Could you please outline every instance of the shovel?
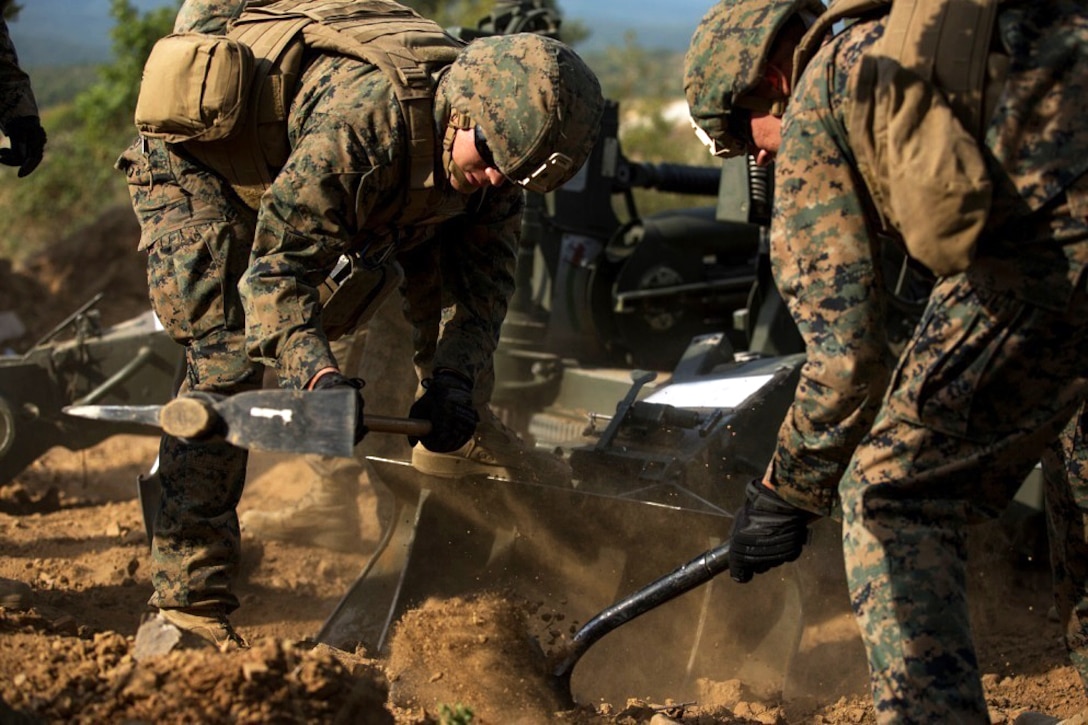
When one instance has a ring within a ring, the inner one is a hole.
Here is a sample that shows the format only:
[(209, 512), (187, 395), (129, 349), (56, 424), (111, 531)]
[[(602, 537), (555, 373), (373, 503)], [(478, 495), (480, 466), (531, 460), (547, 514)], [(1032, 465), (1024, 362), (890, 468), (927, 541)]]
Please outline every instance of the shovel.
[(568, 644), (552, 658), (559, 662), (552, 671), (550, 684), (568, 708), (576, 705), (570, 685), (574, 667), (593, 644), (625, 623), (706, 583), (729, 568), (728, 559), (731, 541), (726, 542), (707, 551), (607, 608), (594, 617), (575, 633)]

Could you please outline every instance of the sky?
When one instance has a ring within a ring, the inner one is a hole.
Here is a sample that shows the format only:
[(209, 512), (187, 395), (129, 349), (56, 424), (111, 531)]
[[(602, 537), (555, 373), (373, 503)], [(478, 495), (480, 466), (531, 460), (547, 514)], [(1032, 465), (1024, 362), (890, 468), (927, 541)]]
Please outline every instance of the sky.
[[(73, 58), (78, 62), (101, 62), (109, 58), (110, 0), (30, 0), (25, 2), (19, 20), (11, 24), (10, 30), (25, 65), (54, 64), (49, 61), (55, 58), (68, 62)], [(714, 0), (558, 0), (566, 20), (578, 19), (591, 29), (592, 35), (580, 49), (599, 49), (602, 45), (622, 45), (626, 31), (633, 30), (638, 43), (643, 46), (681, 50), (685, 48), (698, 21)], [(172, 0), (130, 0), (141, 10), (174, 4)]]
[(565, 18), (579, 19), (588, 25), (593, 31), (592, 43), (622, 44), (624, 33), (629, 29), (635, 30), (639, 44), (647, 46), (660, 46), (675, 50), (686, 48), (692, 34), (700, 19), (713, 4), (713, 0), (626, 0), (609, 2), (601, 0), (558, 0)]

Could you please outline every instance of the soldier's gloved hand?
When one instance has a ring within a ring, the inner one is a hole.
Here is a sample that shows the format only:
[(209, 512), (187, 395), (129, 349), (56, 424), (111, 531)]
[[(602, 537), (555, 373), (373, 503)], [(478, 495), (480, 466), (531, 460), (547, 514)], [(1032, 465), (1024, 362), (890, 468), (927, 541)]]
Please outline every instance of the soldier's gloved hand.
[(414, 446), (418, 442), (432, 452), (445, 453), (455, 451), (471, 439), (479, 419), (472, 400), (472, 384), (464, 377), (452, 371), (439, 370), (430, 378), (421, 381), (426, 392), (411, 406), (409, 417), (431, 420), (432, 429), (427, 435), (417, 438), (409, 435), (409, 443)]
[(746, 499), (744, 505), (736, 512), (732, 530), (729, 557), (729, 568), (732, 579), (742, 583), (750, 581), (753, 575), (797, 559), (808, 537), (808, 525), (819, 517), (815, 514), (794, 506), (783, 499), (772, 489), (765, 486), (759, 478), (748, 483), (745, 491)]
[(331, 371), (321, 375), (313, 385), (312, 390), (333, 390), (341, 388), (349, 388), (354, 390), (356, 394), (356, 414), (354, 428), (354, 441), (356, 445), (362, 441), (368, 431), (364, 421), (364, 402), (362, 391), (365, 384), (361, 378), (347, 378), (339, 372)]
[(37, 116), (22, 116), (11, 119), (4, 127), (4, 133), (8, 136), (10, 143), (10, 148), (0, 149), (0, 164), (19, 167), (18, 177), (22, 178), (34, 171), (42, 160), (47, 137)]

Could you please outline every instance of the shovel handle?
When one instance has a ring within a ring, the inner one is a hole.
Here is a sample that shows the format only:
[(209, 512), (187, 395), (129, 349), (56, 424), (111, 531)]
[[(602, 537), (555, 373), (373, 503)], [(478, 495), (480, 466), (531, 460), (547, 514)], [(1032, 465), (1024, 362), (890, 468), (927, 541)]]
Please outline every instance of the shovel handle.
[(185, 395), (172, 399), (163, 406), (159, 414), (159, 422), (164, 433), (178, 438), (199, 439), (212, 435), (220, 425), (221, 419), (213, 406), (213, 401), (190, 395)]
[(426, 436), (432, 430), (432, 425), (429, 420), (410, 418), (405, 418), (377, 415), (364, 414), (364, 424), (370, 432), (394, 433), (418, 437)]
[(574, 667), (589, 648), (605, 635), (627, 622), (709, 581), (729, 568), (728, 557), (731, 545), (731, 539), (705, 552), (602, 611), (582, 627), (572, 638), (563, 651), (559, 652), (556, 657), (560, 663), (552, 670), (551, 683), (554, 690), (570, 707), (574, 704), (571, 682)]

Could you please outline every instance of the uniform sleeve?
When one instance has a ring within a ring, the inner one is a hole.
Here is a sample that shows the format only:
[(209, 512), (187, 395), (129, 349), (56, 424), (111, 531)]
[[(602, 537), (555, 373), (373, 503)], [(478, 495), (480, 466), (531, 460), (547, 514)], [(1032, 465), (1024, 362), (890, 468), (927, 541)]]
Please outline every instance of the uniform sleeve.
[(16, 52), (5, 21), (0, 17), (0, 125), (5, 125), (12, 119), (24, 116), (38, 116), (38, 110), (29, 79), (26, 73), (20, 68)]
[(782, 496), (793, 503), (827, 515), (835, 509), (837, 484), (853, 451), (874, 418), (886, 384), (889, 363), (881, 303), (882, 289), (874, 261), (876, 238), (867, 220), (864, 186), (852, 170), (843, 127), (827, 100), (846, 75), (834, 67), (834, 47), (826, 46), (809, 65), (792, 98), (786, 118), (782, 145), (776, 163), (776, 186), (771, 238), (771, 258), (776, 281), (805, 342), (806, 355), (794, 401), (781, 427), (770, 473)]
[(443, 235), (440, 257), (444, 292), (452, 304), (443, 311), (443, 322), (434, 360), (434, 367), (459, 370), (478, 382), (482, 374), (490, 371), (501, 328), (514, 288), (516, 250), (520, 234), (523, 193), (520, 188), (509, 185), (491, 192), (484, 208), (467, 218), (458, 234)]
[(341, 255), (354, 247), (357, 230), (363, 228), (370, 211), (380, 204), (390, 203), (390, 190), (397, 187), (396, 175), (388, 165), (380, 166), (368, 155), (356, 129), (333, 119), (311, 123), (314, 130), (296, 142), (289, 160), (261, 200), (250, 264), (239, 286), (246, 314), (247, 345), (251, 358), (277, 368), (282, 385), (300, 388), (321, 368), (336, 365), (326, 337), (320, 326), (320, 302), (318, 288)]
[(186, 0), (182, 4), (176, 17), (173, 32), (177, 33), (190, 32), (196, 32), (212, 34), (220, 34), (225, 32), (228, 22), (242, 11), (243, 0)]
[(478, 209), (442, 224), (433, 242), (400, 257), (405, 270), (407, 311), (415, 333), (415, 363), (422, 377), (429, 376), (436, 367), (453, 369), (476, 381), (479, 402), (483, 402), (490, 395), (492, 362), (500, 331), (514, 287), (514, 272), (524, 196), (519, 188), (508, 186), (489, 190)]

